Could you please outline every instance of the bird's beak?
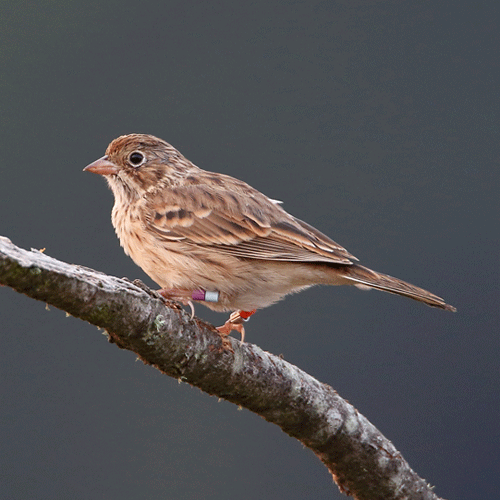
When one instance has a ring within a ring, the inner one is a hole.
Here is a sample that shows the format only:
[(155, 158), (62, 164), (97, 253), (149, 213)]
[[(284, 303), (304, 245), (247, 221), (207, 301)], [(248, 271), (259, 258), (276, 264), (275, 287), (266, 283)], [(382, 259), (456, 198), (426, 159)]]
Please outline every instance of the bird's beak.
[(85, 167), (82, 171), (86, 171), (101, 175), (116, 175), (118, 172), (118, 167), (113, 163), (109, 161), (107, 156), (104, 156)]

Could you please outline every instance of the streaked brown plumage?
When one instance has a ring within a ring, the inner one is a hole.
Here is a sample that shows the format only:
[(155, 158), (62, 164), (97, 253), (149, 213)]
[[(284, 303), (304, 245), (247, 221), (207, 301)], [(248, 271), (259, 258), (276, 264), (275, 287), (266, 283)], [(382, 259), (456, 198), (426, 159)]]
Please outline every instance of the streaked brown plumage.
[[(378, 289), (405, 296), (445, 310), (456, 311), (439, 297), (403, 281), (371, 270), (356, 263), (357, 259), (342, 247), (314, 228), (288, 214), (280, 205), (244, 182), (223, 174), (209, 172), (199, 169), (168, 143), (150, 135), (132, 134), (116, 138), (107, 148), (106, 155), (88, 166), (84, 170), (104, 175), (115, 197), (111, 220), (125, 252), (162, 288), (164, 295), (188, 302), (194, 290), (219, 291), (219, 302), (202, 302), (215, 311), (249, 311), (269, 306), (290, 293), (297, 292), (317, 284), (334, 285), (352, 285)], [(221, 330), (226, 334), (232, 329), (242, 330), (237, 313)]]

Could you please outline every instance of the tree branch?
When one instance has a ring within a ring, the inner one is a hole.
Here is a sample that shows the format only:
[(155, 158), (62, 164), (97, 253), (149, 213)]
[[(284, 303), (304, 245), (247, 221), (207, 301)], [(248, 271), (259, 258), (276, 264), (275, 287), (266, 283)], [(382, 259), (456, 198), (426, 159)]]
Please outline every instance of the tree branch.
[(439, 500), (429, 485), (414, 472), (389, 440), (329, 386), (321, 383), (303, 371), (280, 358), (263, 351), (257, 346), (230, 338), (233, 351), (223, 348), (221, 338), (212, 326), (197, 318), (190, 319), (189, 315), (175, 303), (166, 304), (157, 294), (140, 283), (112, 277), (85, 267), (64, 263), (35, 250), (27, 251), (16, 246), (8, 238), (0, 237), (0, 284), (6, 285), (35, 299), (43, 301), (106, 330), (112, 342), (137, 354), (145, 363), (153, 366), (165, 374), (180, 379), (205, 391), (253, 411), (301, 442), (315, 453), (328, 468), (341, 491), (358, 499), (406, 499)]

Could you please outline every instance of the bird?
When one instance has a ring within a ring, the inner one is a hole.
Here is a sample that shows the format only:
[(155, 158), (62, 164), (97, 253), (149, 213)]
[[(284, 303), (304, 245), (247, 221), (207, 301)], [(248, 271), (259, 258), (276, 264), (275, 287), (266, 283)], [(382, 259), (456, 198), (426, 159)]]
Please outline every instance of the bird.
[(160, 287), (159, 293), (165, 298), (178, 301), (193, 308), (193, 303), (200, 303), (217, 312), (233, 312), (224, 325), (217, 329), (224, 338), (234, 330), (240, 333), (242, 343), (245, 335), (244, 322), (258, 310), (274, 304), (289, 294), (299, 292), (316, 285), (352, 285), (362, 289), (376, 289), (407, 297), (450, 312), (456, 309), (434, 294), (399, 279), (380, 273), (358, 264), (358, 259), (319, 230), (286, 212), (279, 201), (270, 198), (243, 181), (227, 175), (204, 170), (196, 166), (171, 145), (163, 140), (149, 134), (127, 134), (114, 139), (108, 146), (104, 156), (85, 167), (84, 171), (101, 175), (105, 178), (114, 196), (111, 220), (124, 252)]

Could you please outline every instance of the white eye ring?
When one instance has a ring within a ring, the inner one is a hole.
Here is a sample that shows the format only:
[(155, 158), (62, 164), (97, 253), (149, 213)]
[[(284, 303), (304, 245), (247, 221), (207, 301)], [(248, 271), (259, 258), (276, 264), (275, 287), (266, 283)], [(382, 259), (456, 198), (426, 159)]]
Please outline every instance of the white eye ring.
[(141, 165), (145, 163), (146, 159), (146, 158), (142, 152), (138, 151), (134, 151), (129, 155), (128, 160), (129, 164), (136, 168), (140, 167)]

